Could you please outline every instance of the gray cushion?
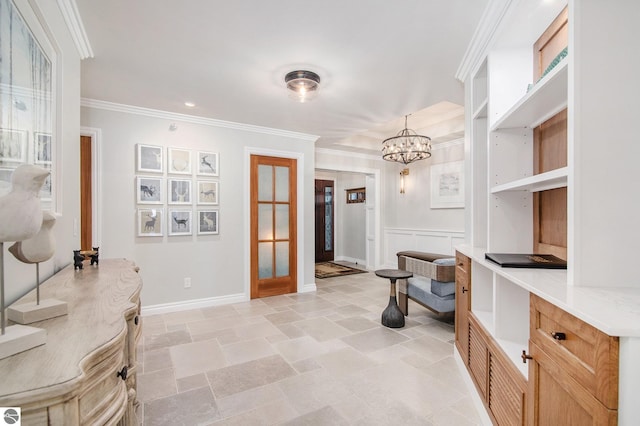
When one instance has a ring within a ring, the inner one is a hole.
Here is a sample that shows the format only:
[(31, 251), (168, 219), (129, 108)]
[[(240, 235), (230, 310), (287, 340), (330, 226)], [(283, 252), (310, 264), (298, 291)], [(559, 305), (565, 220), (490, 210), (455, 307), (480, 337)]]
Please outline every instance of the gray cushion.
[(443, 282), (435, 280), (431, 280), (431, 285), (430, 289), (433, 294), (443, 297), (451, 295), (455, 293), (455, 282)]
[(408, 279), (407, 284), (407, 293), (408, 297), (421, 303), (440, 313), (455, 311), (455, 294), (448, 295), (443, 297), (436, 295), (431, 292), (431, 279), (420, 277), (413, 277)]
[(433, 263), (437, 265), (450, 266), (455, 266), (456, 262), (456, 259), (452, 257), (451, 258), (447, 258), (437, 259), (432, 262)]

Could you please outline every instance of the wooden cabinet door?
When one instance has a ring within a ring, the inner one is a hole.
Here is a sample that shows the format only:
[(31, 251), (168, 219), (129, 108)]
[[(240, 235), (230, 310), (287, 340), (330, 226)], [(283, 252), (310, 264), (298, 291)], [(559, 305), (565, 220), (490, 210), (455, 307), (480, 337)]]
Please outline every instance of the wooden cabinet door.
[(469, 315), (468, 328), (468, 347), (469, 351), (468, 358), (468, 366), (473, 380), (482, 398), (485, 402), (487, 399), (489, 354), (487, 346), (484, 339), (484, 331), (478, 323), (473, 315)]
[(468, 314), (471, 306), (470, 289), (470, 282), (467, 275), (459, 272), (459, 268), (456, 268), (456, 294), (455, 298), (456, 302), (455, 311), (455, 344), (461, 356), (465, 361), (465, 364), (468, 364), (469, 340), (469, 331)]
[(617, 425), (617, 411), (608, 409), (583, 387), (577, 382), (545, 352), (530, 340), (530, 357), (528, 389), (529, 424), (537, 426), (556, 425), (570, 426), (603, 425)]
[(526, 397), (527, 385), (523, 375), (519, 372), (509, 359), (505, 356), (503, 352), (497, 349), (490, 349), (488, 405), (493, 418), (496, 423), (501, 426), (524, 426), (526, 423)]

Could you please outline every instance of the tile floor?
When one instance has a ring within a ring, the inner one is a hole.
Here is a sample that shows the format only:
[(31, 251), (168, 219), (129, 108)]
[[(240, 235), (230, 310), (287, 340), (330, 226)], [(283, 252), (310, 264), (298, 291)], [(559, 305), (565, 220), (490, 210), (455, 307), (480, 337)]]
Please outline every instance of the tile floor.
[(168, 425), (429, 425), (476, 425), (480, 421), (452, 356), (454, 332), (452, 323), (439, 320), (428, 310), (411, 302), (405, 328), (390, 329), (380, 325), (380, 316), (388, 301), (389, 282), (370, 273), (316, 280), (317, 292), (272, 297), (230, 305), (143, 317), (143, 337), (139, 350), (141, 368), (138, 376), (139, 418), (145, 426)]

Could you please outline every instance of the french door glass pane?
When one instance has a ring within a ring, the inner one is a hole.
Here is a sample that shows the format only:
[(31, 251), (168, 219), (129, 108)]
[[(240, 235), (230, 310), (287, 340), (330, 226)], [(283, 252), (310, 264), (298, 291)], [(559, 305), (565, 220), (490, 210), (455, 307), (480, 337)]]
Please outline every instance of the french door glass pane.
[(276, 242), (276, 277), (289, 276), (289, 242), (287, 241), (285, 242)]
[(276, 196), (275, 199), (276, 201), (285, 202), (289, 201), (289, 167), (276, 166), (275, 169)]
[(260, 279), (273, 278), (273, 242), (264, 242), (262, 243), (258, 243), (258, 278)]
[(273, 204), (258, 204), (258, 240), (272, 240), (274, 235), (273, 230)]
[(333, 225), (332, 221), (333, 217), (332, 211), (333, 203), (332, 204), (333, 196), (333, 187), (325, 187), (325, 247), (325, 251), (332, 251), (332, 244), (333, 240), (332, 235)]
[(273, 167), (269, 165), (258, 165), (258, 201), (273, 201)]
[(278, 204), (275, 206), (276, 212), (276, 239), (289, 239), (289, 205), (285, 204)]

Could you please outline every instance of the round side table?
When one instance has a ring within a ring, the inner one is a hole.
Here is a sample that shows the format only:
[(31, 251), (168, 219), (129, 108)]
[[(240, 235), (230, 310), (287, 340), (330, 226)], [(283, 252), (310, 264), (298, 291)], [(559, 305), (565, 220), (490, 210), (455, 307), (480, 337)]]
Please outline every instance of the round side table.
[(383, 312), (381, 321), (382, 325), (392, 328), (399, 328), (404, 327), (405, 323), (404, 315), (397, 305), (396, 296), (396, 279), (406, 279), (413, 276), (413, 272), (395, 269), (384, 269), (380, 270), (376, 270), (375, 274), (380, 277), (390, 279), (390, 295), (389, 304)]

